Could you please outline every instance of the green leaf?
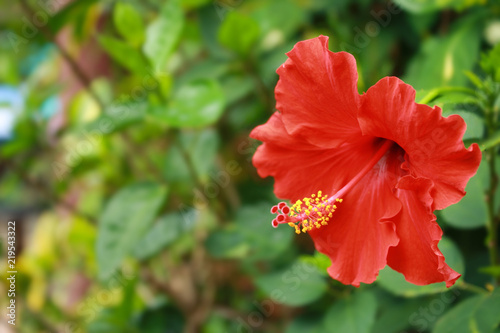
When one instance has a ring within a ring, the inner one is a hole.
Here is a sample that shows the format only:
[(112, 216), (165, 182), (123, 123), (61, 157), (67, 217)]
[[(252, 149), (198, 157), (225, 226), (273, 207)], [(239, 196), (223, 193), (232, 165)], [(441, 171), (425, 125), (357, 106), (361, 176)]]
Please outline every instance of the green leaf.
[(468, 7), (473, 6), (477, 4), (484, 4), (484, 1), (480, 0), (443, 0), (439, 1), (431, 0), (394, 0), (395, 3), (400, 6), (404, 9), (413, 13), (424, 13), (448, 9), (462, 10)]
[(293, 264), (290, 268), (283, 271), (259, 276), (254, 280), (259, 289), (261, 290), (274, 301), (283, 304), (291, 306), (300, 306), (308, 304), (316, 300), (323, 295), (327, 288), (327, 284), (324, 278), (316, 267), (300, 262)]
[(249, 206), (245, 206), (239, 210), (236, 219), (236, 227), (250, 246), (246, 260), (269, 260), (277, 257), (284, 253), (290, 246), (295, 234), (294, 229), (286, 225), (283, 225), (277, 228), (272, 227), (271, 222), (273, 217), (270, 211), (270, 205), (266, 203), (262, 203)]
[[(427, 104), (431, 106), (438, 105), (446, 112), (450, 112), (450, 107), (456, 108), (459, 104), (478, 104), (477, 93), (475, 90), (466, 87), (450, 86), (443, 87), (439, 87), (427, 90), (417, 90), (416, 97), (417, 103), (423, 104)], [(463, 73), (467, 74), (467, 71)]]
[[(202, 180), (208, 180), (210, 171), (214, 169), (217, 151), (220, 145), (220, 140), (216, 131), (212, 129), (205, 129), (201, 131), (191, 132), (181, 132), (178, 139), (183, 148), (186, 152), (195, 170), (198, 177)], [(163, 171), (167, 181), (175, 183), (185, 183), (191, 181), (191, 176), (184, 157), (177, 145), (172, 145), (166, 156)], [(216, 174), (211, 174), (212, 180), (216, 183), (221, 182), (223, 186), (226, 182), (226, 179), (219, 179)]]
[(102, 281), (108, 279), (120, 265), (123, 258), (131, 252), (137, 245), (141, 238), (147, 231), (155, 219), (157, 214), (167, 195), (167, 189), (163, 186), (152, 183), (135, 183), (126, 187), (115, 193), (106, 206), (99, 221), (98, 236), (96, 244), (99, 272), (99, 277)]
[(173, 94), (171, 102), (167, 108), (155, 108), (152, 115), (173, 127), (193, 127), (197, 128), (207, 126), (216, 122), (222, 114), (226, 105), (224, 93), (217, 81), (208, 79), (192, 81), (182, 86)]
[(199, 25), (200, 25), (201, 35), (203, 42), (209, 52), (211, 58), (222, 59), (228, 59), (232, 57), (231, 52), (226, 48), (222, 46), (218, 40), (218, 35), (220, 27), (228, 10), (225, 4), (215, 1), (213, 6), (206, 6), (198, 11)]
[(99, 105), (96, 101), (88, 92), (83, 90), (73, 95), (71, 102), (68, 107), (67, 114), (67, 118), (68, 124), (72, 127), (77, 127), (90, 122), (91, 121), (96, 118), (100, 111)]
[[(91, 317), (93, 320), (89, 322), (85, 331), (89, 333), (123, 332), (124, 333), (138, 333), (139, 331), (131, 318), (133, 317), (133, 306), (136, 297), (137, 297), (135, 280), (125, 282), (122, 280), (118, 282), (123, 288), (123, 297), (122, 301), (115, 305), (108, 307), (102, 308), (102, 305), (93, 309), (94, 312), (99, 311)], [(114, 281), (108, 285), (108, 289), (103, 290), (109, 292), (112, 290), (111, 284), (116, 287), (117, 282), (114, 277)], [(141, 332), (145, 332), (142, 329)]]
[[(428, 309), (430, 302), (436, 303), (435, 299), (439, 300), (440, 308), (443, 310), (457, 297), (444, 292), (439, 298), (435, 298), (433, 299), (421, 297), (408, 299), (396, 298), (392, 299), (388, 304), (380, 304), (379, 309), (379, 313), (371, 332), (372, 333), (403, 332), (412, 325), (417, 331), (422, 332), (433, 325), (438, 318), (434, 316), (430, 317), (420, 311), (420, 309)], [(403, 318), (409, 318), (406, 320), (400, 320)]]
[(462, 20), (456, 21), (448, 35), (441, 37), (432, 37), (424, 41), (421, 51), (411, 62), (404, 81), (410, 84), (416, 89), (430, 89), (435, 87), (455, 85), (460, 86), (466, 85), (468, 79), (464, 72), (471, 69), (477, 61), (479, 53), (481, 28), (482, 26), (479, 15), (464, 17)]
[(268, 87), (268, 88), (272, 89), (276, 83), (278, 79), (278, 75), (276, 73), (276, 69), (280, 66), (285, 62), (287, 58), (286, 53), (293, 49), (295, 43), (289, 42), (284, 45), (278, 47), (265, 56), (267, 57), (262, 57), (259, 61), (259, 76)]
[(500, 43), (497, 43), (494, 48), (485, 54), (484, 53), (481, 57), (480, 65), (484, 72), (490, 75), (495, 81), (500, 82), (500, 69), (498, 65), (500, 62)]
[(483, 89), (483, 83), (481, 79), (474, 73), (471, 71), (465, 71), (465, 75), (468, 77), (469, 81), (473, 83), (478, 89)]
[[(271, 260), (277, 258), (290, 248), (294, 233), (294, 229), (284, 225), (280, 228), (273, 228), (271, 224), (272, 216), (269, 211), (270, 205), (266, 203), (261, 203), (250, 206), (245, 206), (238, 211), (235, 224), (231, 225), (224, 229), (214, 232), (209, 238), (207, 244), (209, 251), (214, 257), (223, 258), (243, 258), (248, 261)], [(267, 230), (264, 238), (263, 231)], [(303, 263), (305, 264), (312, 265), (308, 263)]]
[(97, 139), (100, 139), (100, 136), (110, 134), (123, 129), (129, 126), (140, 124), (146, 113), (147, 104), (138, 102), (123, 101), (119, 101), (108, 107), (107, 108), (105, 113), (92, 122), (85, 126), (86, 132), (89, 136), (93, 136)]
[(148, 232), (137, 244), (133, 252), (134, 256), (139, 259), (144, 259), (152, 256), (175, 241), (181, 236), (193, 228), (194, 224), (190, 221), (185, 219), (182, 213), (172, 213), (160, 217)]
[(140, 45), (144, 40), (145, 36), (145, 32), (143, 23), (142, 18), (136, 8), (129, 4), (121, 2), (117, 2), (114, 7), (113, 16), (114, 25), (122, 37), (128, 41), (132, 45), (136, 47)]
[(218, 230), (210, 234), (206, 241), (205, 245), (207, 249), (211, 256), (215, 258), (234, 259), (238, 258), (240, 259), (245, 257), (248, 252), (248, 243), (244, 241), (243, 236), (233, 228), (228, 228), (224, 230)]
[(211, 58), (202, 61), (195, 64), (189, 68), (177, 79), (176, 84), (181, 85), (181, 86), (185, 84), (193, 81), (207, 78), (218, 79), (224, 74), (230, 70), (230, 65), (228, 62), (224, 62)]
[[(369, 40), (369, 44), (356, 44), (357, 46), (364, 45), (363, 47), (360, 47), (356, 53), (356, 58), (359, 68), (360, 84), (358, 88), (361, 93), (365, 91), (379, 80), (383, 76), (389, 76), (393, 73), (395, 64), (391, 60), (390, 51), (397, 42), (398, 35), (395, 30), (381, 28), (381, 32), (374, 38)], [(346, 51), (350, 50), (346, 47)]]
[(470, 179), (465, 189), (467, 193), (461, 200), (461, 201), (444, 209), (441, 213), (447, 224), (457, 228), (466, 229), (481, 227), (485, 226), (487, 222), (487, 206), (484, 199), (485, 191), (489, 185), (488, 168), (487, 163), (481, 163), (476, 175)]
[[(245, 131), (252, 127), (255, 124), (261, 121), (262, 117), (268, 114), (268, 109), (261, 100), (249, 96), (244, 102), (242, 101), (238, 103), (233, 103), (231, 108), (228, 108), (227, 117), (226, 115), (225, 119), (232, 129), (237, 132)], [(231, 96), (228, 96), (228, 99), (231, 99)]]
[(435, 333), (449, 333), (492, 332), (497, 328), (500, 323), (500, 289), (498, 288), (491, 294), (473, 296), (460, 303), (444, 314), (438, 321), (432, 332)]
[[(48, 22), (48, 26), (53, 34), (55, 34), (61, 29), (67, 26), (68, 22), (73, 22), (77, 20), (79, 16), (83, 15), (86, 13), (91, 12), (91, 9), (95, 4), (99, 0), (86, 0), (84, 1), (73, 1), (68, 3), (61, 8), (54, 6), (56, 4), (50, 4), (49, 2), (45, 2), (45, 4), (49, 4), (47, 9), (53, 16)], [(56, 10), (54, 9), (59, 8)]]
[(306, 263), (313, 265), (318, 268), (318, 269), (322, 274), (327, 276), (328, 274), (327, 269), (331, 266), (331, 262), (330, 258), (326, 255), (317, 251), (312, 255), (304, 255), (300, 256), (299, 260)]
[(310, 314), (305, 314), (295, 318), (291, 323), (286, 329), (285, 333), (305, 333), (303, 332), (312, 333), (324, 333), (325, 330), (322, 324), (322, 318), (317, 316), (313, 316)]
[(71, 228), (68, 234), (68, 241), (71, 245), (74, 252), (73, 253), (79, 257), (79, 259), (87, 265), (95, 265), (95, 242), (97, 235), (97, 228), (89, 222), (87, 220), (75, 217), (71, 224)]
[(218, 39), (221, 44), (242, 56), (247, 56), (260, 37), (260, 31), (258, 23), (253, 19), (238, 12), (234, 11), (227, 15), (222, 24), (218, 33)]
[(256, 90), (255, 83), (249, 76), (228, 76), (223, 79), (222, 83), (222, 87), (224, 91), (227, 98), (227, 104), (229, 105), (234, 103), (238, 101)]
[(206, 4), (211, 2), (211, 0), (181, 0), (181, 4), (183, 8), (189, 8), (189, 9), (201, 7)]
[(142, 54), (138, 50), (124, 42), (109, 36), (102, 35), (98, 37), (99, 43), (104, 49), (113, 59), (133, 73), (139, 74), (143, 74), (147, 71), (148, 65)]
[(146, 36), (146, 40), (143, 46), (143, 50), (146, 55), (157, 71), (161, 71), (164, 67), (168, 59), (180, 38), (184, 25), (184, 14), (179, 4), (179, 0), (171, 0), (166, 2), (162, 8), (158, 18), (147, 27)]
[[(432, 29), (436, 24), (440, 17), (440, 13), (436, 12), (432, 13), (411, 13), (411, 12), (407, 14), (408, 22), (412, 27), (415, 32), (418, 36), (425, 36), (430, 31), (432, 31)], [(420, 40), (416, 38), (411, 42), (416, 44), (421, 41)], [(402, 8), (399, 8), (399, 11), (402, 12)], [(396, 5), (394, 8), (398, 8)]]
[(229, 332), (230, 330), (228, 327), (228, 322), (229, 320), (223, 316), (218, 314), (213, 314), (205, 320), (201, 333), (212, 333)]
[[(402, 274), (393, 270), (388, 265), (385, 268), (381, 270), (377, 279), (377, 283), (386, 290), (396, 295), (407, 297), (414, 297), (429, 294), (441, 293), (447, 290), (445, 282), (421, 286), (415, 285), (407, 282)], [(446, 262), (451, 268), (460, 273), (463, 274), (465, 270), (465, 265), (461, 254), (459, 250), (456, 246), (450, 239), (443, 237), (438, 246), (445, 257)]]
[(373, 293), (367, 290), (356, 292), (348, 296), (348, 298), (339, 300), (326, 311), (324, 322), (325, 329), (329, 331), (358, 333), (369, 333), (374, 323), (377, 307), (377, 301)]
[[(271, 49), (293, 38), (297, 31), (306, 20), (306, 12), (301, 8), (299, 6), (297, 2), (286, 0), (276, 0), (270, 1), (261, 2), (261, 6), (257, 7), (252, 16), (259, 25), (260, 26), (260, 30), (263, 34), (261, 46), (262, 49), (267, 50)], [(275, 13), (281, 13), (278, 15)]]
[[(454, 113), (455, 109), (465, 113), (468, 110), (460, 110), (464, 104), (477, 104), (478, 100), (475, 97), (465, 93), (450, 93), (438, 97), (431, 102), (425, 104), (428, 104), (432, 106), (436, 105), (443, 109), (443, 115), (447, 116)], [(470, 114), (471, 112), (467, 112)]]

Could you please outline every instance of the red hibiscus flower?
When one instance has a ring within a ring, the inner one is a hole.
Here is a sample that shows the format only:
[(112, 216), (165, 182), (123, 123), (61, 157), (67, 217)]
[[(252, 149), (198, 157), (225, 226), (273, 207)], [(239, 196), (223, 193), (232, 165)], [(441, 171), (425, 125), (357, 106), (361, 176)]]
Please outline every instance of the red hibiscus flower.
[(357, 91), (357, 72), (354, 56), (344, 52), (334, 53), (328, 50), (328, 37), (320, 37), (300, 42), (287, 54), (289, 58), (277, 71), (280, 78), (275, 90), (277, 112), (273, 114), (266, 124), (256, 127), (249, 136), (264, 142), (258, 148), (252, 160), (261, 177), (273, 176), (275, 180), (274, 191), (277, 197), (296, 202), (290, 207), (284, 201), (270, 210), (278, 215), (273, 221), (273, 227), (286, 222), (298, 232), (309, 232), (318, 250), (330, 257), (332, 264), (327, 270), (331, 277), (345, 284), (372, 283), (380, 270), (387, 265), (404, 275), (407, 281), (419, 285), (445, 281), (448, 288), (461, 276), (449, 267), (438, 247), (442, 234), (433, 212), (458, 202), (465, 194), (464, 189), (469, 179), (475, 174), (481, 159), (481, 153), (476, 143), (466, 150), (461, 139), (467, 126), (459, 115), (443, 118), (439, 108), (415, 103), (415, 90), (394, 76), (383, 78), (361, 96)]

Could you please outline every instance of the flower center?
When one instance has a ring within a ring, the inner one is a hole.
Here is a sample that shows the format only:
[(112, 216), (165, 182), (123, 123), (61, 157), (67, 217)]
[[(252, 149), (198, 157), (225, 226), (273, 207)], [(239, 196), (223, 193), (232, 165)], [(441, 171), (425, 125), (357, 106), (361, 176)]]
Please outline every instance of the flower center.
[(389, 140), (385, 140), (381, 146), (370, 160), (348, 183), (332, 196), (324, 195), (321, 190), (316, 193), (297, 201), (290, 207), (284, 202), (281, 202), (271, 208), (271, 213), (278, 214), (276, 218), (272, 220), (272, 226), (276, 228), (280, 224), (286, 223), (290, 226), (295, 228), (295, 232), (298, 234), (302, 231), (304, 233), (328, 224), (334, 213), (337, 208), (336, 204), (342, 203), (342, 197), (351, 189), (372, 169), (392, 146), (393, 142)]

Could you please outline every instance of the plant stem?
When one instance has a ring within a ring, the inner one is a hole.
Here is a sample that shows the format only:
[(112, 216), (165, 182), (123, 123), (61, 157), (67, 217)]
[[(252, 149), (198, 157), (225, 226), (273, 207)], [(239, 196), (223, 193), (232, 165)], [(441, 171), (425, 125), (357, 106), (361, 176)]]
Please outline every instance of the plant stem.
[(479, 294), (488, 294), (488, 291), (485, 289), (472, 284), (470, 284), (466, 282), (462, 282), (457, 285), (457, 287), (460, 289), (467, 291), (473, 292)]

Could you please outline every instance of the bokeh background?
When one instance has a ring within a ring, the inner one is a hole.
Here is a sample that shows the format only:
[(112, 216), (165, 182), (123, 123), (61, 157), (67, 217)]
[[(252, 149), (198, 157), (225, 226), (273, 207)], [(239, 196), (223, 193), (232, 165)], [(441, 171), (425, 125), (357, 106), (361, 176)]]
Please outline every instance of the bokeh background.
[[(397, 0), (393, 3), (379, 0), (272, 0), (132, 0), (126, 1), (98, 0), (0, 0), (0, 185), (1, 257), (0, 268), (1, 332), (139, 332), (143, 333), (300, 332), (382, 333), (399, 332), (500, 332), (500, 311), (498, 235), (500, 198), (498, 182), (498, 116), (500, 105), (500, 2), (482, 0)], [(288, 226), (272, 229), (270, 207), (278, 202), (273, 193), (273, 179), (260, 179), (250, 161), (258, 143), (248, 138), (251, 128), (266, 121), (276, 107), (273, 90), (278, 78), (275, 72), (296, 42), (322, 34), (330, 37), (330, 50), (351, 52), (357, 59), (360, 94), (384, 76), (395, 75), (416, 87), (418, 101), (442, 107), (444, 115), (459, 114), (468, 122), (464, 143), (479, 142), (485, 158), (478, 173), (467, 186), (468, 194), (460, 203), (436, 214), (445, 236), (439, 245), (451, 267), (464, 275), (451, 290), (440, 284), (421, 287), (406, 283), (400, 274), (385, 268), (375, 283), (356, 288), (338, 283), (325, 274), (330, 260), (316, 252), (308, 235), (297, 235)], [(16, 221), (16, 326), (8, 325), (7, 308), (7, 221)]]

